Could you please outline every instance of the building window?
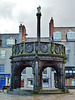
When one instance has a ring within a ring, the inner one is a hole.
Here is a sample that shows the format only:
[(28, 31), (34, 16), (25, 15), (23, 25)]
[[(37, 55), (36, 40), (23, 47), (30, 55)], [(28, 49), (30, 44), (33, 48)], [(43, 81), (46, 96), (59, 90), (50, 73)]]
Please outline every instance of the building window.
[(4, 71), (5, 68), (3, 63), (1, 66), (0, 64), (0, 73), (4, 73), (5, 69)]
[(71, 69), (70, 71), (69, 69), (69, 73), (72, 73)]
[(4, 59), (5, 57), (5, 50), (1, 50), (0, 53), (0, 58)]
[(65, 73), (68, 73), (68, 70), (66, 70)]
[(75, 32), (71, 31), (70, 29), (68, 33), (67, 31), (67, 41), (75, 41)]
[(43, 79), (43, 87), (49, 87), (49, 79)]
[(72, 72), (75, 73), (75, 71)]
[(7, 39), (7, 45), (14, 45), (16, 43), (16, 39), (12, 37), (11, 37)]
[(43, 72), (43, 74), (47, 74), (47, 68), (45, 68)]
[(28, 79), (28, 83), (27, 87), (33, 87), (33, 79)]
[(53, 33), (53, 40), (56, 41), (61, 41), (61, 32), (57, 31)]

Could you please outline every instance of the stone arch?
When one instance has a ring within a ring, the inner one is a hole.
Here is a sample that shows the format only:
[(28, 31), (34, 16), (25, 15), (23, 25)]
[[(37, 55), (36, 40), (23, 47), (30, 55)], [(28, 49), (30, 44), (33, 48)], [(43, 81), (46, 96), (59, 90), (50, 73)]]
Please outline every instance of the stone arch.
[(58, 88), (60, 89), (64, 89), (65, 87), (65, 77), (64, 79), (65, 71), (64, 73), (65, 69), (64, 71), (64, 66), (63, 62), (49, 61), (43, 61), (45, 62), (41, 61), (41, 67), (37, 67), (39, 68), (38, 75), (39, 80), (38, 78), (39, 81), (40, 79), (39, 86), (40, 90), (42, 87), (42, 73), (45, 68), (50, 67), (54, 68), (56, 70), (57, 74)]
[(19, 61), (20, 60), (16, 61), (12, 59), (12, 63), (11, 68), (12, 71), (10, 72), (12, 72), (11, 77), (11, 81), (12, 79), (11, 83), (11, 87), (9, 88), (13, 89), (20, 88), (21, 84), (20, 85), (21, 81), (20, 83), (21, 79), (21, 73), (24, 68), (28, 67), (32, 67), (33, 71), (34, 79), (34, 85), (33, 89), (35, 90), (39, 90), (42, 89), (42, 70), (43, 72), (44, 68), (48, 67), (51, 67), (55, 69), (56, 70), (58, 74), (57, 73), (58, 77), (58, 88), (60, 89), (64, 89), (65, 91), (64, 87), (65, 89), (65, 77), (64, 74), (65, 74), (64, 70), (65, 72), (64, 68), (65, 68), (63, 60), (60, 60), (56, 61), (56, 59), (52, 60), (48, 59), (50, 60), (40, 59), (30, 60), (26, 59), (28, 60), (22, 60), (22, 59)]
[(49, 61), (45, 61), (42, 66), (42, 70), (44, 70), (44, 68), (48, 67), (52, 67), (53, 68), (58, 72), (56, 73), (60, 73), (61, 69), (61, 66), (62, 62)]
[(31, 62), (27, 61), (29, 62), (13, 62), (12, 65), (14, 67), (10, 67), (13, 69), (11, 69), (12, 71), (11, 76), (11, 80), (12, 84), (11, 82), (11, 88), (10, 86), (11, 90), (13, 88), (14, 89), (22, 87), (21, 86), (21, 73), (23, 70), (24, 69), (28, 67), (32, 67), (32, 66)]
[(44, 69), (50, 67), (48, 68), (52, 68), (56, 71), (57, 75), (57, 88), (59, 88), (59, 77), (61, 73), (61, 68), (59, 66), (52, 64), (54, 65), (50, 65), (46, 66), (45, 65), (42, 67), (42, 71), (43, 73)]

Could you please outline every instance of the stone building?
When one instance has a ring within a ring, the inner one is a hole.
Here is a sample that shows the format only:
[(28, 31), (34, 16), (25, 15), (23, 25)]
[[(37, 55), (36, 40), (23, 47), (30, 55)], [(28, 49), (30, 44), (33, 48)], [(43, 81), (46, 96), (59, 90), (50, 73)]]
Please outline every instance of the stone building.
[(4, 85), (7, 85), (5, 86), (10, 85), (10, 81), (11, 71), (11, 66), (9, 57), (10, 57), (12, 53), (12, 48), (11, 50), (12, 46), (13, 44), (14, 46), (14, 44), (19, 42), (19, 38), (18, 40), (19, 34), (11, 33), (3, 33), (1, 34), (0, 35), (0, 89), (2, 89)]
[[(70, 88), (74, 88), (75, 84), (75, 27), (54, 27), (53, 19), (52, 17), (49, 25), (49, 37), (45, 37), (41, 38), (41, 41), (47, 41), (47, 42), (51, 41), (50, 38), (52, 34), (51, 32), (53, 32), (52, 40), (57, 43), (61, 43), (65, 45), (66, 49), (67, 62), (65, 66), (66, 68), (65, 72), (66, 76), (66, 86)], [(10, 60), (9, 57), (11, 56), (12, 52), (11, 47), (16, 43), (18, 43), (22, 41), (22, 40), (25, 41), (36, 41), (36, 38), (26, 37), (26, 30), (24, 26), (22, 25), (20, 25), (19, 28), (19, 33), (15, 34), (16, 33), (10, 34), (12, 33), (8, 34), (0, 34), (0, 89), (3, 88), (4, 85), (10, 85), (11, 68)], [(42, 83), (42, 87), (47, 88), (55, 88), (56, 84), (56, 73), (53, 68), (48, 68), (44, 70), (42, 74), (43, 76)], [(27, 68), (20, 74), (22, 75), (21, 78), (21, 87), (24, 88), (33, 88), (33, 72), (32, 68)]]
[(75, 27), (54, 27), (53, 40), (54, 42), (61, 43), (65, 45), (66, 49), (67, 63), (65, 64), (65, 68), (66, 80), (66, 84), (67, 88), (75, 88)]

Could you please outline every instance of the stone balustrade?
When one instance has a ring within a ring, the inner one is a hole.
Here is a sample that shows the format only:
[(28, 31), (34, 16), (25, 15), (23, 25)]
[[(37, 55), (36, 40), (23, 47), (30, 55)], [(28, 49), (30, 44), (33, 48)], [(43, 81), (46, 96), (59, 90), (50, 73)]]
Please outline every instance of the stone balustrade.
[(56, 56), (60, 56), (66, 58), (65, 51), (65, 46), (61, 44), (54, 43), (50, 42), (40, 42), (34, 41), (36, 42), (24, 42), (14, 45), (13, 44), (12, 51), (12, 56), (11, 57), (25, 55), (48, 55), (46, 54), (51, 55), (54, 56), (52, 55)]

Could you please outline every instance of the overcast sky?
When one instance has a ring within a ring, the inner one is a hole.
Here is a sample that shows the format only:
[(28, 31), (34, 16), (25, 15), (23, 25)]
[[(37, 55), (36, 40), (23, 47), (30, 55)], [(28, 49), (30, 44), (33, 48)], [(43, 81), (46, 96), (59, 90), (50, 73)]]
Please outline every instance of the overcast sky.
[(63, 27), (75, 27), (75, 0), (0, 0), (0, 33), (14, 33), (12, 32), (18, 33), (19, 31), (19, 27), (20, 23), (24, 24), (26, 27), (26, 29), (28, 36), (36, 36), (36, 28), (37, 16), (36, 18), (37, 8), (39, 4), (41, 7), (41, 14), (42, 12), (41, 21), (41, 35), (44, 36), (48, 36), (49, 32), (49, 26), (50, 18), (53, 17), (54, 21), (54, 26)]

